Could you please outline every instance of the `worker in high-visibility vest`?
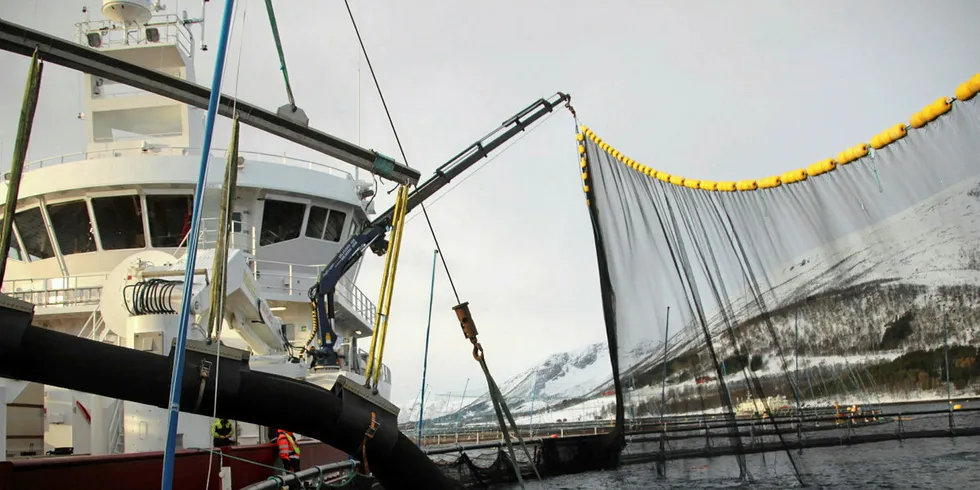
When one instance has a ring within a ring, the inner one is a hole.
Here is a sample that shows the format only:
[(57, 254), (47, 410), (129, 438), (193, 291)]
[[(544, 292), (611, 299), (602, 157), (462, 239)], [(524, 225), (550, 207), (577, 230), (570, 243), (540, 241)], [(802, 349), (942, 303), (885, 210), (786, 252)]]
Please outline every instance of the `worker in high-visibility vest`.
[(285, 470), (295, 472), (300, 471), (300, 449), (292, 432), (278, 429), (277, 443), (279, 452), (279, 457)]
[(212, 425), (213, 447), (221, 447), (235, 445), (232, 436), (234, 429), (232, 424), (228, 419), (220, 418)]

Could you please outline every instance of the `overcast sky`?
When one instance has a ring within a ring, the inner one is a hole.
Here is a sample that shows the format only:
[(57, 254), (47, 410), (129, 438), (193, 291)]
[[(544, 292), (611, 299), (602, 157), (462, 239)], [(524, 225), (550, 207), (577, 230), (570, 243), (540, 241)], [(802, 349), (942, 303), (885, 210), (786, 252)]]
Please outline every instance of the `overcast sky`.
[[(980, 1), (748, 1), (471, 1), (351, 2), (411, 165), (427, 177), (432, 170), (534, 100), (561, 91), (571, 94), (581, 121), (632, 158), (670, 173), (719, 181), (763, 177), (810, 164), (863, 141), (909, 116), (980, 71)], [(491, 369), (501, 382), (550, 354), (605, 340), (598, 289), (595, 254), (579, 176), (571, 116), (563, 110), (428, 209), (462, 299), (470, 302)], [(357, 137), (357, 71), (359, 50), (343, 1), (279, 0), (277, 14), (294, 93), (317, 129), (352, 140)], [(394, 400), (406, 407), (419, 392), (433, 246), (424, 218), (418, 216), (405, 231), (385, 358), (394, 375)], [(263, 1), (243, 0), (239, 4), (223, 91), (271, 110), (287, 101)], [(471, 395), (486, 388), (451, 308), (456, 302), (441, 267), (436, 277), (428, 382), (434, 393), (461, 392), (468, 378)], [(34, 159), (84, 150), (78, 74), (49, 64), (45, 69), (42, 94), (30, 151)], [(97, 0), (0, 1), (0, 17), (70, 39), (84, 4), (97, 11)], [(4, 52), (0, 54), (0, 134), (3, 169), (9, 166), (28, 59)], [(365, 65), (361, 83), (361, 144), (395, 157), (399, 152)], [(324, 160), (313, 152), (252, 129), (244, 129), (242, 149)], [(197, 52), (198, 82), (210, 84), (223, 1), (208, 3), (207, 52)], [(358, 284), (376, 298), (384, 259), (368, 256)], [(202, 1), (166, 0), (168, 7), (199, 15)], [(213, 146), (225, 148), (229, 136), (227, 121), (220, 121)], [(383, 191), (377, 200), (379, 212), (393, 202)]]

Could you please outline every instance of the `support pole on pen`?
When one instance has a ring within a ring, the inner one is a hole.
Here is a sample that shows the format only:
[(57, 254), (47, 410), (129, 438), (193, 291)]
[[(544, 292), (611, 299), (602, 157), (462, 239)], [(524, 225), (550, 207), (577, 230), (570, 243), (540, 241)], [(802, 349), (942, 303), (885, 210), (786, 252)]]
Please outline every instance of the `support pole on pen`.
[(225, 0), (224, 9), (206, 119), (204, 138), (198, 177), (194, 195), (190, 234), (187, 241), (186, 263), (179, 321), (179, 328), (176, 339), (169, 403), (168, 433), (164, 457), (162, 484), (161, 490), (172, 490), (174, 475), (176, 440), (180, 407), (181, 382), (183, 373), (193, 282), (198, 247), (199, 225), (213, 130), (221, 93), (221, 84), (227, 49), (231, 21), (233, 16), (234, 0)]

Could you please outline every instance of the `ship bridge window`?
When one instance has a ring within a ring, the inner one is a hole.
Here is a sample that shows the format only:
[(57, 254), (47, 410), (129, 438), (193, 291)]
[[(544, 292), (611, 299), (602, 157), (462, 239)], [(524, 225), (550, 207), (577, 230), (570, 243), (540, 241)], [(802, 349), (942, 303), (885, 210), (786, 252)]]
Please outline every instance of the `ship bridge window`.
[[(13, 230), (11, 230), (10, 239), (10, 245), (8, 249), (8, 259), (22, 261), (24, 260), (19, 243), (16, 236), (13, 234)], [(0, 225), (2, 225), (4, 221), (0, 220)]]
[(143, 222), (143, 214), (139, 196), (135, 195), (116, 196), (93, 198), (91, 202), (103, 250), (112, 250), (140, 248), (145, 248), (145, 240)]
[(241, 233), (243, 229), (243, 224), (242, 222), (243, 216), (241, 212), (233, 212), (231, 217), (232, 225), (232, 233)]
[(265, 199), (260, 239), (261, 247), (298, 238), (302, 227), (305, 210), (305, 205), (300, 203), (270, 199)]
[(149, 226), (151, 246), (158, 248), (167, 248), (187, 245), (182, 241), (186, 235), (190, 231), (192, 206), (192, 197), (189, 193), (185, 195), (146, 195), (146, 210)]
[(14, 222), (22, 239), (25, 248), (24, 252), (33, 260), (40, 260), (54, 257), (54, 252), (42, 215), (40, 208), (34, 208), (19, 212), (15, 215)]
[(330, 241), (335, 242), (339, 242), (342, 236), (343, 227), (346, 220), (346, 213), (334, 209), (330, 209), (318, 206), (311, 206), (306, 231), (306, 237)]
[(47, 209), (56, 240), (63, 255), (92, 252), (96, 251), (95, 239), (92, 229), (92, 224), (85, 201), (79, 200), (68, 202), (48, 205)]

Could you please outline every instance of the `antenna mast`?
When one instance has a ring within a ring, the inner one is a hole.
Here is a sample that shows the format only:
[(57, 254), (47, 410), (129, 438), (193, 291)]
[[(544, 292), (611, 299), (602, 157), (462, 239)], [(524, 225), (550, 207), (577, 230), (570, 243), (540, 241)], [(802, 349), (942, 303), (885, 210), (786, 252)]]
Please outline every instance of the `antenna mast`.
[[(357, 56), (357, 98), (356, 121), (356, 138), (355, 143), (360, 146), (361, 142), (361, 64), (362, 54), (358, 49)], [(355, 182), (359, 182), (359, 169), (355, 167), (354, 173)]]

